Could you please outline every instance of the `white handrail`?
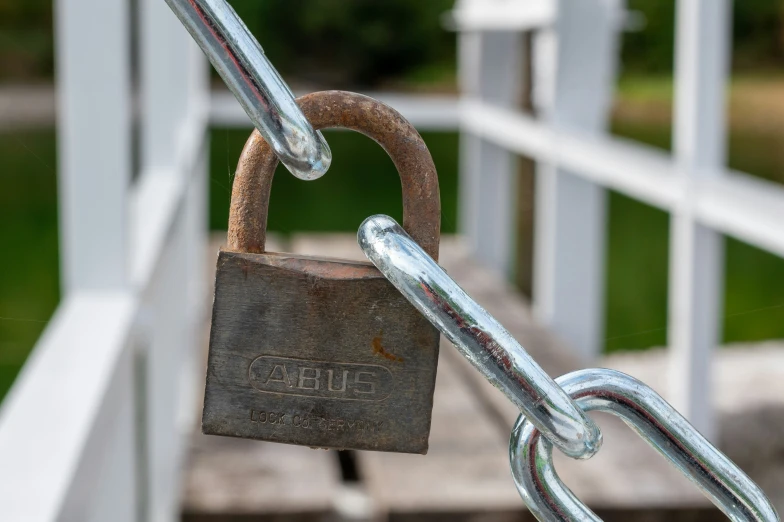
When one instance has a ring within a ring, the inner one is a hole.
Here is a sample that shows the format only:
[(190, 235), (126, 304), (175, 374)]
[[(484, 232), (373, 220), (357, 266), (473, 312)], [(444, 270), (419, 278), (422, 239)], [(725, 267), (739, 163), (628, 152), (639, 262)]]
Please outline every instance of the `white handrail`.
[[(128, 486), (127, 497), (114, 507), (119, 517), (131, 521), (136, 509), (133, 419), (134, 414), (133, 361), (129, 340), (138, 303), (123, 292), (77, 292), (61, 304), (0, 409), (0, 518), (7, 521), (46, 522), (60, 520), (97, 520), (102, 513), (109, 520), (119, 520), (114, 512), (104, 511), (89, 496), (109, 493), (101, 479), (102, 474), (110, 474), (118, 482)], [(126, 440), (124, 447), (106, 448), (115, 440)]]
[(556, 0), (526, 0), (522, 2), (515, 0), (458, 0), (454, 8), (450, 13), (446, 21), (448, 25), (455, 29), (463, 31), (524, 31), (543, 27), (554, 23), (556, 12)]
[[(608, 135), (599, 137), (555, 130), (525, 114), (511, 111), (473, 100), (465, 100), (461, 107), (462, 129), (514, 152), (542, 161), (552, 162), (570, 169), (579, 168), (581, 176), (638, 200), (669, 212), (675, 210), (686, 195), (687, 181), (679, 174), (683, 167), (668, 153), (659, 149)], [(784, 257), (784, 189), (779, 183), (767, 181), (738, 171), (722, 170), (721, 175), (704, 177), (691, 183), (688, 189), (694, 200), (695, 217), (704, 225), (778, 255)]]
[[(394, 108), (420, 130), (439, 130), (443, 131), (456, 130), (459, 124), (458, 97), (453, 95), (445, 95), (409, 94), (389, 92), (364, 92), (363, 94), (379, 100)], [(251, 128), (252, 124), (239, 103), (228, 90), (215, 90), (211, 93), (209, 105), (209, 120), (212, 125), (220, 127), (239, 128)], [(295, 91), (296, 96), (306, 94)]]
[[(207, 203), (206, 144), (208, 71), (202, 53), (160, 0), (142, 0), (140, 66), (142, 94), (139, 113), (141, 162), (136, 180), (132, 182), (132, 136), (129, 34), (131, 18), (126, 0), (57, 0), (59, 186), (62, 216), (64, 298), (0, 409), (0, 520), (13, 522), (177, 520), (182, 463), (193, 424), (205, 309), (204, 253)], [(102, 23), (90, 23), (97, 15)]]

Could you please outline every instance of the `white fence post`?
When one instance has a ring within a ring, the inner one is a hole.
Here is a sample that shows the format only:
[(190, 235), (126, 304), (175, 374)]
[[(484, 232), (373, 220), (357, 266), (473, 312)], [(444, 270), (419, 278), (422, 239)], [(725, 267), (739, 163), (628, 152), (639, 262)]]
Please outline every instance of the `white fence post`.
[(75, 290), (118, 289), (128, 284), (128, 260), (127, 194), (131, 176), (131, 152), (130, 15), (127, 0), (57, 0), (56, 5), (56, 77), (58, 100), (57, 132), (58, 136), (61, 270), (64, 294)]
[(727, 0), (679, 0), (677, 13), (676, 92), (674, 123), (674, 153), (682, 175), (688, 177), (684, 197), (673, 210), (671, 222), (671, 245), (669, 301), (669, 343), (671, 347), (673, 403), (708, 439), (716, 437), (711, 396), (711, 353), (720, 340), (721, 316), (723, 297), (723, 239), (720, 234), (697, 223), (693, 207), (694, 194), (692, 188), (704, 176), (716, 175), (725, 164), (725, 93), (729, 61), (731, 3)]
[(63, 521), (97, 522), (101, 521), (138, 522), (137, 468), (135, 458), (132, 368), (128, 339), (134, 316), (135, 302), (125, 291), (72, 291), (60, 304), (0, 408), (0, 517), (4, 521), (42, 522)]
[[(605, 189), (568, 170), (545, 164), (539, 164), (536, 177), (534, 288), (534, 309), (538, 317), (569, 343), (583, 359), (590, 360), (601, 351), (604, 325), (604, 269), (606, 193)], [(559, 0), (554, 34), (538, 36), (536, 66), (538, 75), (547, 73), (552, 63), (554, 78), (538, 77), (536, 87), (547, 91), (535, 93), (536, 99), (545, 101), (540, 111), (553, 128), (587, 134), (605, 132), (614, 86), (618, 49), (618, 25), (620, 2), (613, 0)]]
[[(479, 201), (476, 195), (481, 178), (479, 167), (479, 153), (482, 139), (461, 128), (459, 143), (458, 226), (458, 231), (469, 241), (471, 250), (475, 250), (477, 246)], [(468, 96), (476, 96), (479, 90), (478, 86), (481, 73), (481, 46), (482, 34), (478, 32), (461, 31), (458, 35), (458, 60), (459, 86), (463, 99)]]
[(142, 173), (140, 192), (146, 197), (156, 198), (155, 191), (174, 190), (176, 199), (163, 235), (161, 249), (143, 296), (144, 306), (150, 317), (150, 341), (144, 358), (147, 424), (144, 428), (147, 474), (145, 516), (156, 521), (176, 520), (179, 516), (179, 495), (183, 460), (192, 428), (197, 367), (202, 351), (203, 332), (195, 316), (203, 309), (203, 262), (206, 233), (206, 153), (203, 149), (207, 106), (207, 73), (204, 56), (163, 0), (142, 0), (140, 69), (142, 73)]
[[(516, 154), (465, 131), (461, 133), (460, 190), (460, 231), (468, 238), (477, 259), (502, 274), (511, 275), (514, 243), (517, 167)], [(522, 36), (519, 32), (463, 32), (460, 36), (460, 55), (461, 87), (464, 97), (477, 99), (513, 110), (519, 107), (521, 93), (523, 61)]]
[[(183, 386), (182, 403), (186, 405), (183, 425), (191, 427), (198, 411), (192, 407), (204, 382), (204, 371), (203, 343), (206, 335), (205, 322), (209, 321), (208, 315), (210, 302), (208, 294), (213, 290), (206, 277), (206, 263), (213, 263), (218, 252), (211, 252), (210, 258), (206, 257), (209, 229), (209, 161), (210, 157), (209, 134), (206, 128), (198, 151), (189, 166), (190, 172), (185, 199), (185, 228), (186, 258), (188, 279), (185, 297), (188, 334), (187, 351), (181, 372), (183, 376)], [(197, 125), (206, 126), (209, 104), (209, 64), (201, 49), (190, 37), (189, 59), (189, 114), (200, 114)]]
[(139, 0), (140, 61), (142, 122), (141, 127), (141, 140), (142, 172), (163, 167), (173, 168), (177, 152), (177, 139), (182, 133), (182, 125), (186, 120), (189, 107), (191, 77), (189, 70), (191, 64), (190, 51), (191, 39), (167, 4), (161, 0)]

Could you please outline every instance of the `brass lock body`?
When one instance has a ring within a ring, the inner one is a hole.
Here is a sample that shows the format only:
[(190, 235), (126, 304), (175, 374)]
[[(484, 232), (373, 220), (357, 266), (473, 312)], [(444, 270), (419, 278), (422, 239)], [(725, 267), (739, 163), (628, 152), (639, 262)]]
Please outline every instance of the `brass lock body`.
[[(204, 433), (326, 448), (388, 451), (423, 454), (427, 452), (438, 355), (439, 332), (369, 263), (281, 253), (265, 253), (265, 231), (272, 178), (278, 161), (270, 147), (255, 130), (244, 147), (233, 184), (227, 248), (218, 257), (202, 426)], [(401, 176), (405, 230), (436, 260), (440, 235), (440, 203), (437, 174), (430, 154), (416, 130), (396, 111), (373, 99), (353, 93), (330, 91), (306, 95), (297, 101), (315, 129), (338, 127), (359, 131), (379, 143), (391, 157)]]

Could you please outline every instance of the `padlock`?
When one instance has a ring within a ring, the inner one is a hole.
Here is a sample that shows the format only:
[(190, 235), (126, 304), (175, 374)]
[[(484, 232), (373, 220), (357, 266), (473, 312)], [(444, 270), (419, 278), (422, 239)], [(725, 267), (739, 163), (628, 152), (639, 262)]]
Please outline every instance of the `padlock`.
[[(369, 263), (264, 251), (269, 195), (277, 160), (269, 145), (254, 131), (243, 149), (234, 180), (229, 220), (228, 245), (218, 257), (202, 426), (203, 433), (327, 448), (373, 450), (423, 454), (427, 452), (438, 354), (439, 332)], [(440, 203), (437, 175), (430, 153), (416, 130), (395, 110), (371, 98), (353, 93), (332, 91), (310, 94), (297, 101), (315, 129), (338, 127), (359, 131), (379, 143), (393, 160), (402, 181), (403, 227), (432, 258), (437, 258), (440, 235)]]

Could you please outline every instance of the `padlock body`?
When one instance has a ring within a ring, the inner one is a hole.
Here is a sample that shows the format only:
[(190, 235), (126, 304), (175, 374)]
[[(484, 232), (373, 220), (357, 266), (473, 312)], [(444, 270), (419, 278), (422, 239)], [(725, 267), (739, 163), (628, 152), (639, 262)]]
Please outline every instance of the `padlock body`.
[(218, 260), (202, 425), (203, 433), (327, 448), (373, 450), (424, 454), (427, 450), (438, 354), (439, 333), (371, 264), (274, 253), (257, 254), (221, 252)]

